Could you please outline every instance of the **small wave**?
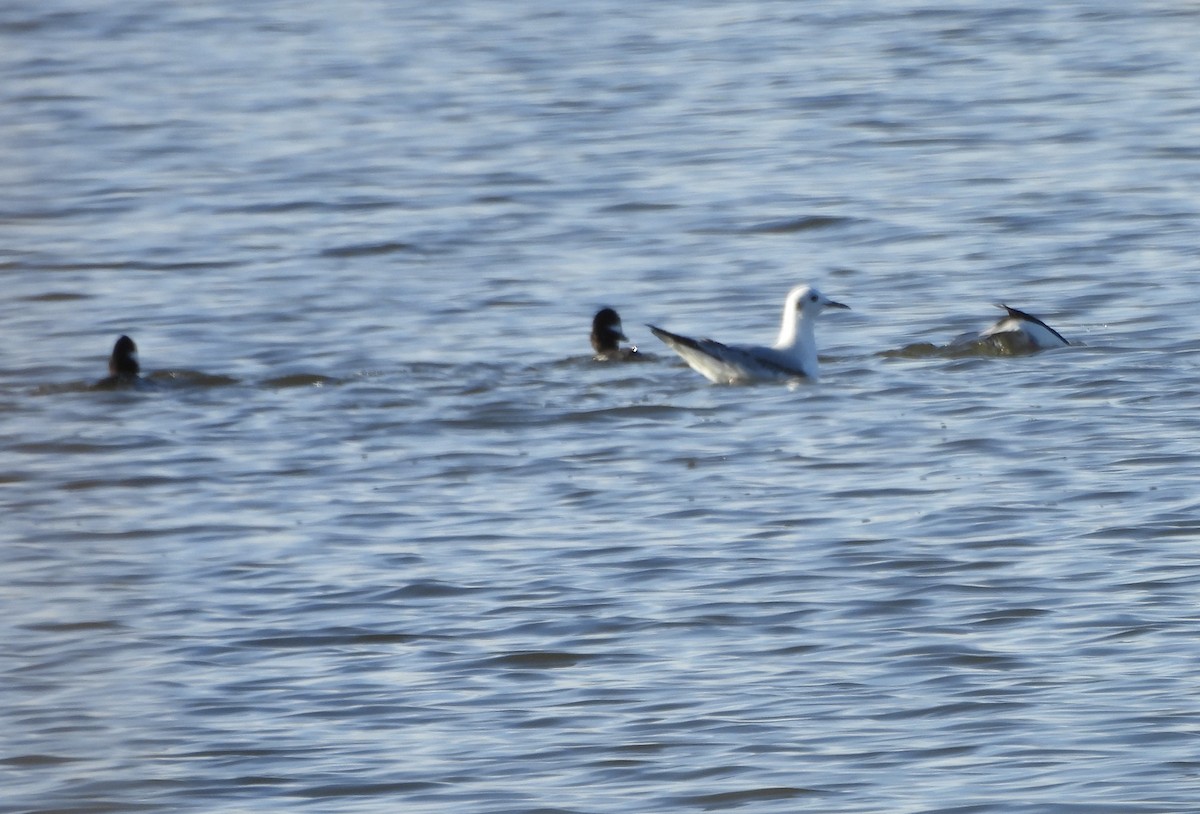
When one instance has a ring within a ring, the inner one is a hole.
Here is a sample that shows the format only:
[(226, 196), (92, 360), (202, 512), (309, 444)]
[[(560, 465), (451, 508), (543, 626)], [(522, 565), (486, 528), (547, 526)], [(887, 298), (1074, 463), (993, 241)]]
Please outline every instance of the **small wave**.
[[(154, 263), (142, 261), (98, 262), (85, 261), (67, 262), (31, 262), (23, 264), (23, 268), (33, 271), (52, 272), (76, 272), (99, 271), (107, 272), (132, 271), (164, 272), (220, 270), (234, 268), (240, 265), (240, 262), (221, 260), (202, 260), (198, 261), (186, 261)], [(0, 220), (4, 219), (4, 214), (0, 212)]]
[(354, 797), (372, 797), (389, 798), (397, 795), (442, 788), (445, 784), (423, 781), (407, 781), (405, 782), (380, 783), (336, 784), (322, 785), (298, 790), (293, 793), (300, 797), (312, 799)]
[(823, 215), (811, 215), (799, 217), (779, 219), (746, 224), (728, 223), (700, 227), (692, 230), (694, 234), (731, 235), (762, 235), (799, 233), (847, 226), (857, 222), (857, 218)]
[(31, 302), (61, 302), (83, 300), (92, 298), (92, 295), (75, 292), (51, 291), (22, 298), (22, 301)]
[(855, 219), (847, 217), (815, 215), (791, 219), (775, 220), (749, 226), (741, 231), (748, 233), (775, 234), (799, 232), (831, 228), (851, 224)]
[(788, 787), (768, 787), (699, 795), (682, 798), (682, 802), (708, 810), (732, 808), (758, 801), (783, 800), (793, 799), (798, 797), (827, 793), (819, 789)]
[(474, 587), (457, 585), (437, 580), (422, 579), (388, 592), (379, 598), (384, 601), (392, 601), (406, 599), (419, 599), (453, 597), (475, 592), (480, 589)]
[(294, 634), (280, 632), (244, 639), (236, 643), (240, 646), (245, 647), (275, 649), (310, 649), (324, 647), (334, 647), (407, 644), (421, 637), (409, 634), (387, 633), (356, 629), (342, 629), (338, 630)]
[(678, 204), (667, 204), (633, 201), (611, 205), (600, 208), (598, 212), (609, 214), (632, 213), (652, 212), (670, 210), (679, 208)]
[(593, 657), (589, 654), (584, 654), (559, 651), (522, 651), (495, 657), (486, 661), (486, 665), (520, 669), (556, 669), (573, 666), (582, 661)]
[(0, 765), (23, 767), (35, 767), (52, 766), (84, 760), (85, 758), (40, 754), (26, 754), (0, 759)]
[(380, 242), (382, 243), (356, 244), (330, 248), (321, 251), (319, 256), (334, 258), (349, 258), (382, 255), (405, 252), (417, 251), (418, 247), (411, 243), (399, 242)]
[(263, 202), (229, 207), (219, 210), (224, 213), (239, 214), (273, 214), (297, 212), (375, 211), (395, 208), (400, 205), (397, 201), (386, 199), (362, 198), (353, 198), (345, 200), (324, 200), (302, 199)]
[(585, 410), (578, 410), (565, 413), (559, 419), (565, 423), (589, 423), (598, 421), (606, 422), (614, 418), (622, 418), (663, 419), (682, 414), (690, 414), (692, 411), (672, 405), (654, 404), (628, 404)]

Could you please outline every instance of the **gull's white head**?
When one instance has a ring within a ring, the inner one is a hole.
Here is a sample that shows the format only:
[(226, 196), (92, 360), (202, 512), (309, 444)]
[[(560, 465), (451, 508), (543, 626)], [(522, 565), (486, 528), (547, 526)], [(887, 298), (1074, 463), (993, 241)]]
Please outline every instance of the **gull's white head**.
[(785, 309), (791, 313), (803, 316), (815, 316), (828, 308), (850, 309), (847, 305), (832, 300), (824, 295), (814, 287), (805, 285), (794, 287), (789, 293), (786, 302)]
[(785, 302), (782, 323), (774, 348), (795, 353), (797, 348), (802, 348), (805, 356), (803, 368), (808, 371), (816, 371), (816, 352), (813, 340), (813, 326), (816, 316), (828, 308), (849, 309), (847, 305), (831, 300), (812, 286), (800, 285), (790, 291)]

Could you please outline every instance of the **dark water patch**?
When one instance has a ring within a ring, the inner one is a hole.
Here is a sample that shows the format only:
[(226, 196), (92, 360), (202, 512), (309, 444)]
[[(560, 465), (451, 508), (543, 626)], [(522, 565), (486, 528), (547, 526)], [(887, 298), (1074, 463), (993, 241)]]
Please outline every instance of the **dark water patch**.
[[(11, 445), (9, 449), (18, 453), (34, 455), (70, 456), (80, 455), (102, 454), (126, 447), (128, 442), (118, 442), (106, 443), (71, 440), (57, 441), (30, 442)], [(147, 437), (139, 442), (139, 448), (148, 449), (157, 446), (163, 446), (168, 442), (161, 440)]]
[(477, 593), (485, 589), (478, 587), (457, 585), (437, 580), (425, 579), (415, 581), (409, 584), (380, 595), (380, 601), (388, 601), (412, 599), (430, 599), (459, 597)]
[(490, 431), (498, 429), (540, 425), (546, 422), (542, 411), (529, 404), (517, 403), (507, 399), (484, 404), (476, 404), (467, 409), (462, 417), (441, 419), (438, 423), (446, 427), (478, 431)]
[(892, 653), (891, 657), (919, 662), (925, 665), (962, 669), (1006, 672), (1023, 669), (1026, 665), (1025, 660), (999, 653), (991, 653), (974, 649), (947, 645), (936, 647), (922, 647), (902, 650)]
[(511, 669), (530, 670), (559, 669), (574, 666), (580, 662), (597, 658), (597, 655), (557, 651), (522, 651), (480, 661), (480, 666), (499, 667)]
[(51, 272), (125, 271), (177, 272), (186, 271), (214, 271), (235, 268), (241, 266), (241, 262), (217, 260), (160, 262), (121, 260), (116, 260), (109, 262), (67, 262), (63, 263), (40, 261), (32, 261), (21, 264), (31, 270)]
[(0, 223), (17, 223), (29, 221), (44, 221), (67, 220), (74, 218), (91, 216), (104, 209), (88, 205), (56, 208), (29, 208), (0, 210)]
[(292, 746), (284, 748), (264, 745), (258, 741), (247, 741), (233, 737), (230, 745), (198, 750), (190, 749), (180, 751), (180, 757), (210, 760), (213, 759), (220, 760), (246, 758), (268, 760), (310, 756), (323, 750), (323, 746), (315, 744), (299, 748)]
[(651, 212), (666, 211), (681, 208), (676, 204), (666, 204), (631, 201), (622, 203), (614, 204), (600, 208), (597, 212), (608, 214), (644, 213)]
[(67, 491), (78, 492), (84, 492), (96, 489), (153, 489), (157, 486), (168, 486), (186, 483), (186, 479), (159, 477), (152, 475), (138, 475), (138, 477), (126, 478), (115, 478), (111, 480), (104, 478), (85, 478), (77, 480), (67, 480), (61, 487)]
[(1024, 704), (1006, 701), (970, 701), (957, 700), (943, 703), (879, 714), (880, 720), (904, 720), (938, 718), (961, 719), (965, 721), (995, 721), (997, 727), (1005, 727), (1005, 719), (1008, 715), (1017, 714), (1027, 708)]
[(485, 173), (477, 179), (478, 183), (489, 186), (544, 186), (550, 183), (547, 179), (534, 175), (516, 172), (504, 171)]
[(333, 784), (314, 786), (304, 789), (288, 791), (289, 796), (294, 796), (313, 799), (326, 799), (352, 797), (387, 797), (392, 795), (435, 790), (447, 787), (447, 784), (428, 781), (410, 781), (408, 782), (347, 784)]
[(60, 623), (36, 623), (25, 626), (27, 629), (55, 633), (89, 631), (111, 631), (125, 629), (125, 624), (112, 620), (99, 620), (95, 621)]
[(1102, 505), (1108, 503), (1118, 505), (1128, 499), (1142, 495), (1142, 490), (1113, 488), (1115, 489), (1091, 490), (1074, 494), (1064, 498), (1065, 502), (1097, 503)]
[(674, 799), (681, 805), (694, 806), (706, 811), (712, 811), (732, 809), (763, 802), (787, 800), (828, 794), (833, 793), (822, 789), (798, 787), (764, 787), (707, 794), (682, 796)]
[(1033, 607), (1026, 608), (1015, 608), (986, 613), (972, 620), (970, 625), (990, 626), (1001, 627), (1027, 623), (1031, 620), (1035, 620), (1051, 613), (1048, 609)]
[[(672, 457), (667, 459), (667, 463), (680, 466), (686, 469), (695, 469), (703, 467), (719, 467), (729, 462), (731, 456), (722, 454), (706, 455), (705, 456), (693, 455), (685, 457)], [(690, 413), (693, 411), (689, 410), (686, 412)]]
[(691, 230), (694, 234), (705, 234), (722, 235), (789, 234), (830, 229), (856, 223), (857, 219), (849, 217), (837, 216), (812, 215), (795, 218), (768, 221), (742, 226), (731, 225), (723, 226), (703, 227)]
[(835, 498), (858, 498), (862, 499), (873, 498), (920, 498), (931, 497), (941, 492), (941, 490), (927, 489), (918, 489), (899, 487), (879, 487), (877, 488), (857, 488), (834, 492), (830, 495)]
[[(1106, 526), (1081, 535), (1085, 538), (1125, 540), (1147, 540), (1176, 537), (1191, 538), (1200, 534), (1200, 521), (1178, 521), (1176, 522), (1149, 522), (1143, 525), (1126, 525)], [(1141, 493), (1134, 493), (1135, 496)]]
[(1150, 156), (1175, 160), (1200, 161), (1200, 147), (1192, 146), (1173, 145), (1175, 146), (1164, 146), (1150, 147), (1147, 151)]
[(568, 549), (561, 552), (558, 556), (568, 559), (603, 560), (616, 560), (623, 561), (633, 554), (643, 551), (639, 546), (626, 544), (605, 544), (598, 541), (593, 547)]
[(694, 411), (670, 405), (648, 404), (633, 404), (629, 405), (566, 413), (556, 419), (567, 424), (587, 424), (597, 422), (607, 422), (617, 419), (648, 419), (657, 422), (683, 414), (689, 414)]
[[(39, 105), (48, 103), (59, 104), (85, 104), (93, 100), (93, 97), (64, 93), (35, 93), (18, 94), (11, 97), (11, 102), (18, 105), (25, 104)], [(0, 30), (2, 30), (2, 24), (0, 24)]]
[(1113, 464), (1116, 467), (1149, 467), (1160, 468), (1185, 467), (1194, 463), (1200, 455), (1199, 451), (1195, 454), (1187, 453), (1142, 455), (1117, 459)]
[(272, 201), (225, 208), (217, 211), (232, 214), (281, 214), (311, 212), (336, 212), (340, 211), (359, 212), (394, 209), (403, 206), (400, 202), (393, 200), (364, 199), (324, 200), (301, 199), (288, 201)]
[[(525, 297), (508, 294), (488, 296), (482, 303), (484, 308), (513, 308), (517, 309), (542, 308), (551, 305), (551, 301), (543, 298)], [(504, 282), (500, 281), (499, 287), (508, 287)]]
[(234, 261), (207, 260), (209, 261), (184, 261), (151, 263), (147, 262), (128, 262), (121, 264), (120, 268), (125, 268), (132, 270), (166, 272), (178, 272), (211, 271), (235, 268), (242, 266), (242, 262)]
[(872, 146), (887, 148), (922, 148), (950, 149), (959, 148), (966, 150), (982, 148), (995, 141), (985, 133), (981, 131), (969, 135), (891, 138), (881, 139)]
[(974, 177), (963, 178), (963, 183), (969, 186), (1007, 186), (1014, 183), (1014, 179), (1006, 177), (988, 176), (978, 176)]
[(1005, 214), (994, 214), (977, 218), (973, 221), (983, 226), (990, 227), (1000, 232), (1014, 234), (1021, 234), (1041, 231), (1057, 225), (1054, 220), (1045, 216)]
[(277, 786), (282, 786), (291, 784), (294, 780), (287, 778), (274, 776), (254, 775), (240, 776), (231, 778), (230, 783), (235, 786), (242, 787)]
[(421, 251), (415, 244), (402, 242), (386, 241), (378, 243), (356, 244), (325, 249), (319, 252), (319, 256), (334, 258), (344, 258), (371, 257), (399, 253)]
[(0, 21), (0, 32), (15, 34), (28, 34), (40, 32), (47, 29), (76, 29), (92, 21), (92, 15), (83, 12), (65, 11), (48, 11), (33, 16), (25, 16), (19, 17), (14, 13), (11, 18)]
[(53, 291), (20, 298), (21, 301), (32, 302), (65, 302), (92, 299), (94, 295), (76, 292), (69, 292)]
[[(864, 600), (855, 602), (852, 606), (846, 608), (846, 617), (858, 619), (890, 619), (903, 618), (908, 614), (921, 608), (928, 604), (924, 599), (918, 598), (900, 598), (881, 600)], [(878, 563), (869, 569), (875, 571), (878, 567)]]
[(306, 634), (286, 634), (281, 632), (271, 635), (260, 636), (244, 639), (234, 642), (238, 646), (253, 648), (282, 649), (303, 649), (337, 647), (354, 647), (368, 645), (387, 645), (408, 644), (423, 637), (409, 634), (383, 633), (361, 629), (345, 628)]
[[(486, 479), (494, 477), (499, 473), (508, 473), (521, 470), (526, 464), (523, 454), (483, 454), (472, 456), (473, 462), (455, 466), (447, 466), (439, 470), (431, 476), (439, 482), (454, 481), (466, 482), (480, 478)], [(505, 539), (502, 535), (470, 534), (469, 538), (480, 541), (500, 541)], [(416, 542), (440, 542), (444, 540), (443, 536), (435, 534), (416, 538)]]
[(0, 758), (0, 764), (22, 768), (34, 768), (61, 765), (88, 760), (90, 758), (84, 758), (42, 754), (29, 754), (25, 755), (17, 755), (5, 758)]
[(865, 106), (872, 109), (879, 107), (880, 96), (873, 92), (865, 92), (846, 91), (848, 92), (817, 93), (791, 97), (784, 102), (789, 106), (804, 109), (827, 110), (834, 110), (846, 108), (859, 108)]
[(878, 467), (877, 463), (866, 461), (840, 460), (813, 460), (802, 458), (799, 462), (804, 466), (813, 470), (838, 472), (843, 471), (874, 470)]
[(217, 211), (226, 214), (283, 214), (295, 212), (320, 211), (325, 211), (331, 208), (331, 204), (325, 201), (303, 200), (271, 202), (231, 207)]
[(972, 438), (957, 438), (938, 442), (937, 447), (940, 453), (949, 454), (960, 452), (969, 453), (984, 453), (999, 456), (1005, 456), (1011, 452), (1010, 438), (992, 438), (980, 436)]
[(791, 529), (804, 528), (828, 523), (829, 518), (820, 516), (807, 515), (799, 517), (788, 517), (767, 521), (768, 525), (782, 529)]
[(280, 527), (276, 525), (195, 524), (174, 526), (161, 526), (111, 531), (99, 529), (88, 529), (83, 535), (85, 539), (118, 541), (127, 540), (158, 539), (166, 537), (176, 537), (197, 543), (210, 542), (226, 542), (231, 539), (238, 539), (259, 534), (267, 535), (279, 531)]

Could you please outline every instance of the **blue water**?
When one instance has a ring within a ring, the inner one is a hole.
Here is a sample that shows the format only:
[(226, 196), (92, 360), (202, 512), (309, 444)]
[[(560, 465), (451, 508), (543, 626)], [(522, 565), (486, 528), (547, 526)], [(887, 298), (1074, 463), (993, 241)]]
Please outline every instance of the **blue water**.
[[(0, 812), (880, 812), (1000, 814), (1193, 811), (1200, 796), (1200, 542), (1197, 227), (1200, 220), (1199, 9), (1184, 3), (615, 3), (201, 3), (11, 2), (0, 8), (0, 461)], [(652, 338), (643, 323), (734, 342), (770, 342), (786, 290), (805, 281), (854, 309), (822, 317), (820, 383), (713, 387)], [(993, 322), (998, 301), (1037, 313), (1075, 344), (1029, 357), (921, 352)], [(586, 333), (599, 306), (617, 307), (632, 341), (654, 357), (636, 365), (592, 361)], [(120, 333), (136, 339), (147, 381), (137, 388), (93, 389)]]

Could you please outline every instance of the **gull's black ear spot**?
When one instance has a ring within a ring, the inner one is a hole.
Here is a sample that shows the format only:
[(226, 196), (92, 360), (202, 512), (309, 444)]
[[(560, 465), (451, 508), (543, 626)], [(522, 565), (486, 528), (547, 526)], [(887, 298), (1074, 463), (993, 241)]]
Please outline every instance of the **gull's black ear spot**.
[(810, 294), (809, 300), (813, 302), (817, 302), (818, 298), (816, 294)]

